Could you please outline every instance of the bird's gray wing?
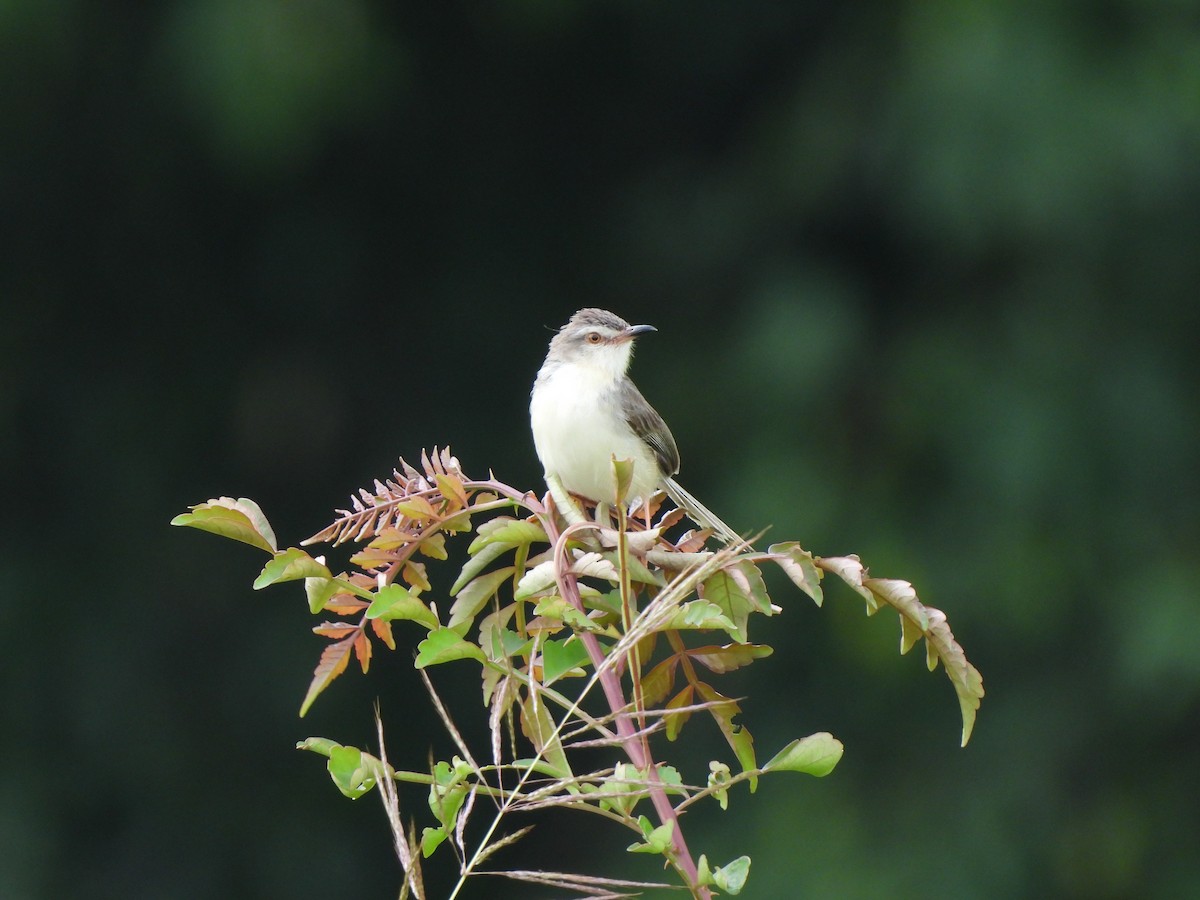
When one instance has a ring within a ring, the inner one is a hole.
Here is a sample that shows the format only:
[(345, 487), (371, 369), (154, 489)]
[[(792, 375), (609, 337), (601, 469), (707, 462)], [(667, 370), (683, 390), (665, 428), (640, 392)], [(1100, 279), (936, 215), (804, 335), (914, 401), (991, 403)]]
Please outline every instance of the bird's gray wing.
[(660, 415), (646, 400), (630, 379), (626, 378), (622, 381), (620, 389), (620, 406), (631, 429), (639, 437), (651, 448), (661, 472), (666, 478), (679, 472), (680, 459), (677, 445), (668, 427)]

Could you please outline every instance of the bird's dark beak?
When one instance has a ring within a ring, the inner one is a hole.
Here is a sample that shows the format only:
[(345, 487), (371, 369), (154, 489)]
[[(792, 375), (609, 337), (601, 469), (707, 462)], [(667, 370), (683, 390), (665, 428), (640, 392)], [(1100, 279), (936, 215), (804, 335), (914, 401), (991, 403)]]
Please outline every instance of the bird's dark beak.
[(657, 328), (651, 325), (643, 324), (641, 325), (632, 325), (626, 328), (620, 335), (620, 339), (624, 341), (633, 339), (644, 333), (656, 332)]

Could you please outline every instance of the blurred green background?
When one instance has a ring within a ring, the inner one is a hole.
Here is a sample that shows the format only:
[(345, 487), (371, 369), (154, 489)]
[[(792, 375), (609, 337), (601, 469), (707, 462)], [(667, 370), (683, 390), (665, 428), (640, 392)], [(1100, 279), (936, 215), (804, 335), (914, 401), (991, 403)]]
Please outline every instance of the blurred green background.
[[(291, 748), (310, 733), (371, 745), (371, 701), (381, 701), (393, 758), (415, 768), (449, 752), (402, 651), (336, 683), (303, 722), (295, 716), (320, 649), (299, 588), (249, 590), (263, 559), (251, 549), (166, 525), (189, 504), (224, 494), (258, 499), (287, 544), (318, 530), (351, 491), (427, 445), (450, 442), (468, 472), (539, 487), (525, 405), (549, 335), (575, 308), (597, 304), (661, 330), (642, 341), (633, 374), (679, 439), (685, 484), (735, 526), (799, 541), (821, 556), (859, 552), (875, 574), (913, 580), (926, 603), (943, 609), (988, 689), (971, 746), (960, 751), (958, 709), (944, 676), (898, 654), (895, 616), (866, 619), (856, 597), (833, 589), (823, 611), (777, 581), (783, 615), (751, 630), (778, 652), (723, 685), (740, 696), (763, 759), (792, 737), (827, 729), (847, 743), (843, 764), (826, 780), (782, 777), (689, 817), (689, 842), (716, 862), (752, 855), (748, 897), (1138, 898), (1200, 896), (1200, 465), (1200, 306), (1200, 6), (1193, 2), (606, 3), (199, 0), (129, 5), (11, 0), (0, 5), (2, 258), (0, 265), (0, 463), (10, 504), (0, 555), (3, 595), (0, 897), (395, 897), (400, 879), (378, 801), (342, 799), (316, 759)], [(622, 852), (630, 837), (596, 819), (549, 818), (507, 862), (653, 879), (655, 864)], [(435, 673), (469, 735), (481, 711), (475, 678), (450, 666)], [(698, 720), (675, 751), (696, 778), (723, 743)], [(469, 896), (542, 896), (488, 881)]]

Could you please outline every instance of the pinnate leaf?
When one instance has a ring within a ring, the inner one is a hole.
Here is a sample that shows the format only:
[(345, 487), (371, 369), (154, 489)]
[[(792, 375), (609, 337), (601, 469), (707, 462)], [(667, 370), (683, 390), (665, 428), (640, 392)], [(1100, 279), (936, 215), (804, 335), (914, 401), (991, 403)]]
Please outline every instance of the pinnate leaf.
[(619, 582), (620, 578), (617, 566), (610, 560), (595, 552), (586, 552), (578, 555), (569, 570), (578, 577), (593, 577), (609, 581), (615, 584)]
[(954, 638), (945, 615), (941, 610), (923, 605), (910, 583), (901, 580), (864, 578), (862, 583), (877, 600), (894, 608), (900, 614), (902, 626), (901, 651), (904, 652), (915, 644), (918, 634), (925, 637), (927, 666), (931, 672), (941, 662), (955, 690), (963, 723), (961, 745), (965, 746), (969, 741), (984, 691), (981, 674), (967, 659), (962, 648)]
[(922, 604), (911, 584), (903, 580), (871, 578), (856, 556), (823, 558), (816, 561), (819, 567), (838, 576), (867, 601), (868, 614), (875, 613), (882, 603), (895, 609), (901, 618), (901, 652), (906, 654), (922, 636), (926, 639), (926, 655), (928, 668), (932, 671), (941, 661), (956, 693), (963, 725), (961, 743), (964, 747), (969, 741), (984, 691), (981, 674), (966, 658), (964, 651), (954, 638), (945, 615), (941, 610)]

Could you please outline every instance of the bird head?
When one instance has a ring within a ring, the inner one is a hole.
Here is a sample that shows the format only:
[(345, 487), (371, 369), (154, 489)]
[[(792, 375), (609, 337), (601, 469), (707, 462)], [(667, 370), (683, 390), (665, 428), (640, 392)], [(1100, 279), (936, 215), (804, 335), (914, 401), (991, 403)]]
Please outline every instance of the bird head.
[(565, 362), (603, 370), (618, 378), (624, 375), (630, 362), (634, 339), (644, 333), (657, 331), (652, 325), (632, 325), (612, 312), (596, 308), (586, 308), (577, 311), (559, 331), (551, 342), (550, 354)]

